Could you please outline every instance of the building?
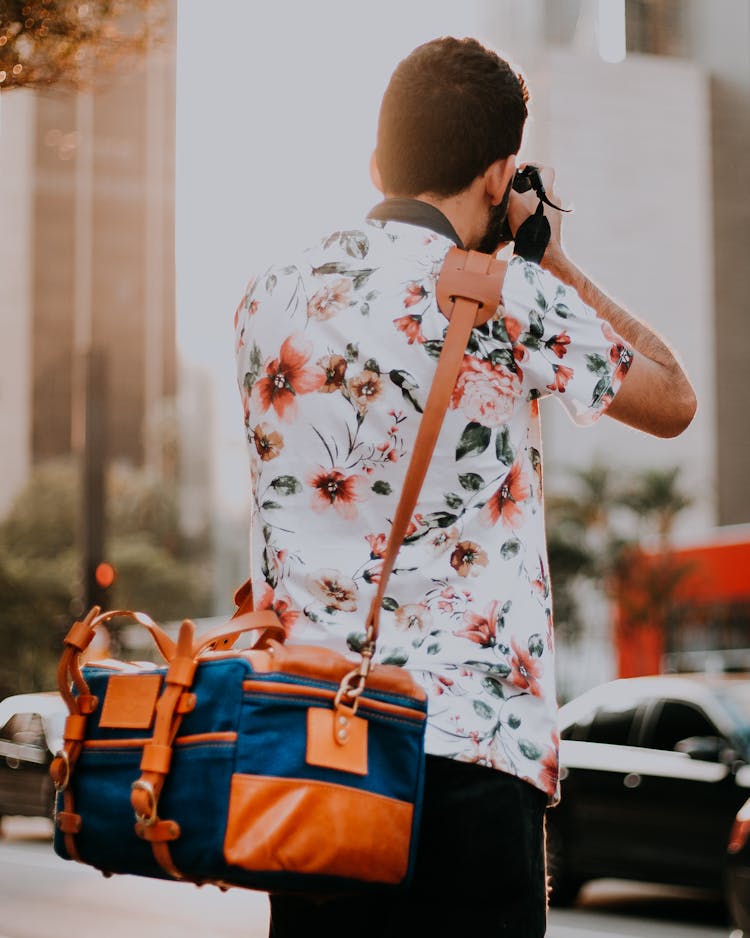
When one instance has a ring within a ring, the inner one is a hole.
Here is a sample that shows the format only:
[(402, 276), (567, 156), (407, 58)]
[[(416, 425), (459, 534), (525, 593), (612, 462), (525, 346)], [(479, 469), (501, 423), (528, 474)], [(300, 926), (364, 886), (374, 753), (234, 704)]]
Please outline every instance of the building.
[(0, 138), (0, 192), (7, 243), (0, 255), (0, 441), (4, 469), (0, 474), (0, 517), (5, 513), (34, 463), (82, 450), (86, 351), (93, 349), (105, 356), (105, 381), (94, 393), (105, 409), (106, 439), (97, 442), (109, 459), (147, 467), (170, 478), (176, 473), (173, 440), (157, 431), (162, 414), (177, 390), (174, 282), (174, 177), (175, 51), (173, 31), (159, 46), (115, 73), (96, 75), (93, 91), (15, 91), (3, 93)]
[[(691, 509), (680, 514), (675, 534), (696, 567), (680, 596), (682, 620), (691, 603), (696, 607), (690, 645), (750, 647), (748, 602), (732, 604), (729, 630), (722, 578), (711, 575), (715, 557), (741, 566), (731, 574), (747, 581), (746, 552), (740, 545), (731, 554), (705, 545), (723, 541), (722, 527), (750, 522), (746, 480), (750, 475), (750, 411), (745, 404), (744, 378), (750, 367), (750, 329), (747, 322), (747, 298), (750, 293), (750, 201), (745, 197), (750, 181), (750, 4), (740, 0), (546, 0), (501, 0), (483, 5), (485, 38), (521, 64), (532, 85), (532, 111), (522, 155), (555, 165), (562, 193), (574, 193), (574, 214), (567, 224), (566, 244), (573, 258), (624, 305), (641, 315), (678, 348), (696, 388), (700, 409), (690, 430), (673, 441), (655, 440), (608, 420), (593, 431), (579, 431), (553, 406), (544, 415), (548, 491), (564, 491), (569, 479), (565, 469), (580, 469), (599, 462), (628, 470), (681, 468), (681, 484), (695, 501)], [(560, 649), (561, 687), (569, 695), (591, 684), (636, 667), (611, 638), (610, 610), (601, 597), (591, 596), (586, 633), (578, 646)], [(684, 648), (664, 633), (663, 623), (646, 629), (649, 652), (637, 666), (657, 670), (663, 654)], [(622, 633), (622, 602), (614, 637)]]

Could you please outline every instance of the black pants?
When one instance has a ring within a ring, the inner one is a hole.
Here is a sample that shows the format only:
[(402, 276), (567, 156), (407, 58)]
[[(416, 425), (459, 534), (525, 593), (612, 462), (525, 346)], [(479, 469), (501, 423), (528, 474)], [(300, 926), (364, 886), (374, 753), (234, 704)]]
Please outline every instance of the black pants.
[(541, 938), (545, 935), (547, 910), (544, 836), (545, 794), (514, 777), (483, 766), (427, 756), (423, 815), (414, 879), (408, 890), (398, 893), (368, 893), (319, 901), (295, 896), (272, 896), (270, 938), (297, 938), (313, 934), (331, 938), (411, 938), (448, 935), (455, 928), (458, 935), (486, 938)]

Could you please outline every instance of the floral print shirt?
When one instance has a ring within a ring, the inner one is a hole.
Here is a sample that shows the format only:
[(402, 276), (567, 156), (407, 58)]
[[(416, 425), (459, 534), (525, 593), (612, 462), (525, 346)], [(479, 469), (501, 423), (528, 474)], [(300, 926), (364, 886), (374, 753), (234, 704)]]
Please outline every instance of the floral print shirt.
[[(631, 361), (632, 351), (574, 292), (538, 266), (514, 256), (507, 269), (501, 304), (491, 322), (473, 330), (427, 478), (385, 595), (376, 661), (407, 667), (429, 693), (427, 752), (480, 763), (516, 775), (556, 798), (558, 767), (552, 611), (544, 532), (539, 400), (554, 396), (578, 425), (592, 424), (608, 407)], [(447, 325), (435, 302), (435, 282), (451, 240), (426, 228), (400, 222), (367, 220), (355, 228), (333, 232), (316, 246), (251, 280), (235, 315), (236, 358), (250, 460), (252, 501), (251, 574), (257, 608), (275, 608), (292, 642), (322, 645), (353, 656), (363, 639), (363, 623), (381, 571), (384, 548)]]

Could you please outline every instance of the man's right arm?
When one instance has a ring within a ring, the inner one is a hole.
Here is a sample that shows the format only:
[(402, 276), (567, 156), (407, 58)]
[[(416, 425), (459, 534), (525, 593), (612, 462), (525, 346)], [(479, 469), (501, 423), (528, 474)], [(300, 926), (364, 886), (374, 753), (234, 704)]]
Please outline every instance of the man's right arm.
[[(551, 238), (540, 264), (561, 281), (576, 290), (583, 302), (593, 309), (597, 316), (609, 324), (635, 351), (632, 363), (607, 411), (609, 416), (630, 426), (659, 437), (674, 437), (683, 432), (692, 420), (697, 408), (697, 400), (691, 383), (673, 351), (651, 327), (625, 310), (593, 283), (566, 255), (561, 244), (561, 212), (545, 205), (545, 214), (550, 222)], [(508, 216), (513, 232), (537, 207), (538, 201), (533, 191), (525, 194), (511, 193)], [(548, 167), (539, 167), (549, 199), (556, 204), (561, 204), (553, 189), (554, 171)]]
[(588, 277), (567, 258), (558, 242), (551, 241), (540, 264), (565, 284), (575, 289), (582, 300), (595, 311), (598, 317), (608, 322), (612, 327), (635, 351), (630, 368), (607, 412), (609, 416), (633, 427), (660, 437), (674, 437), (683, 432), (692, 420), (697, 408), (697, 400), (690, 381), (674, 353), (654, 330), (621, 307), (592, 282)]

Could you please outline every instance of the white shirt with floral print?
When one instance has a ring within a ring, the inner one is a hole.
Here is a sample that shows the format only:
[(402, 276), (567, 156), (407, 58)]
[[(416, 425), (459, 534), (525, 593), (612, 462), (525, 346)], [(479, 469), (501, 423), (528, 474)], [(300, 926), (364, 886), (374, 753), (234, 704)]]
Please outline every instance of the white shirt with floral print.
[[(536, 265), (515, 256), (508, 266), (501, 303), (492, 321), (473, 331), (428, 474), (386, 593), (376, 660), (407, 667), (430, 695), (426, 752), (485, 764), (525, 779), (554, 798), (557, 790), (558, 761), (551, 602), (544, 533), (539, 399), (555, 396), (578, 425), (590, 424), (606, 411), (630, 363), (632, 351), (574, 292)], [(425, 228), (399, 222), (366, 221), (359, 228), (331, 233), (317, 246), (252, 280), (235, 316), (237, 366), (250, 454), (252, 501), (251, 572), (257, 608), (275, 608), (294, 643), (320, 644), (353, 656), (382, 565), (382, 555), (447, 324), (435, 302), (435, 281), (451, 241)]]

